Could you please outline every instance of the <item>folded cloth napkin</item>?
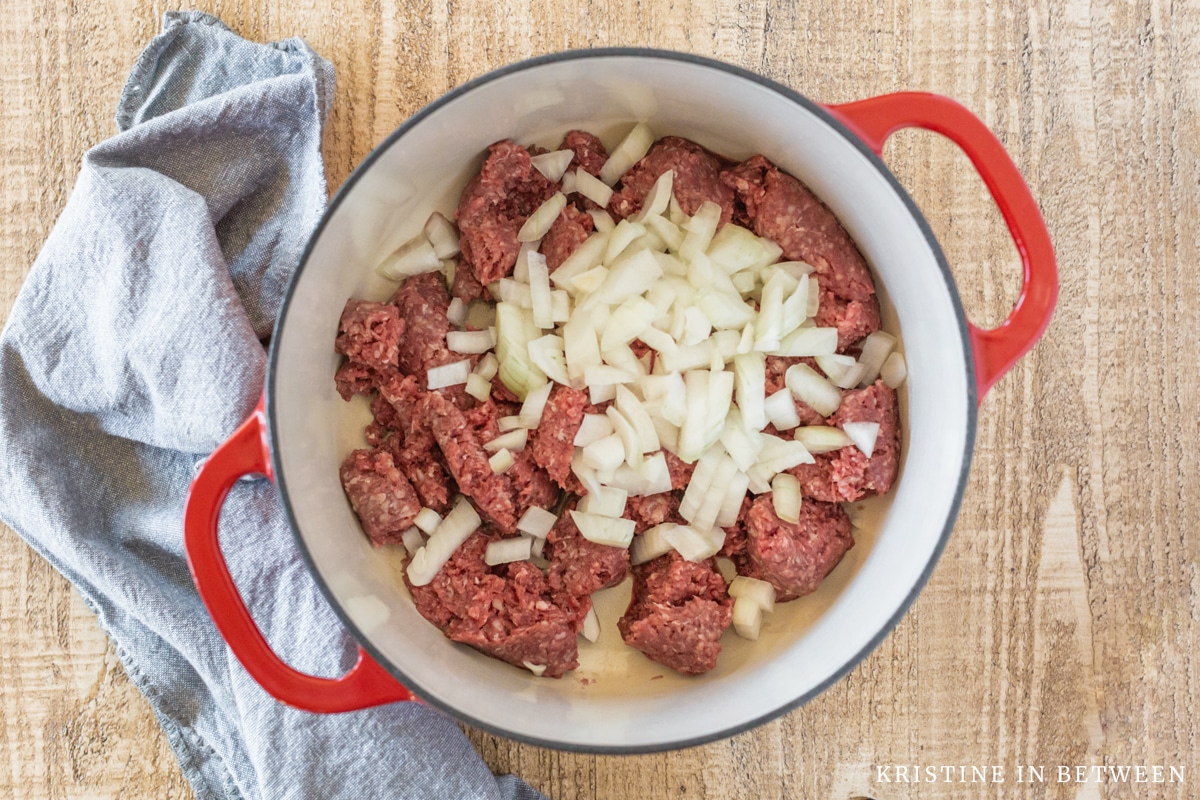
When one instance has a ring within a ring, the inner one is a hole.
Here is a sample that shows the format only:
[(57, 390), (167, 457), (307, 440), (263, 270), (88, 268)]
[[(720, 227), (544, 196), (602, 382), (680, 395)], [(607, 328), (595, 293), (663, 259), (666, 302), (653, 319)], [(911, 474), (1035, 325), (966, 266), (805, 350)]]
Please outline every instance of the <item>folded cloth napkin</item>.
[[(334, 85), (332, 67), (297, 38), (265, 46), (244, 41), (205, 13), (167, 13), (164, 29), (136, 62), (116, 114), (120, 134), (89, 151), (71, 198), (26, 281), (0, 339), (0, 517), (73, 583), (114, 642), (128, 675), (148, 698), (198, 798), (542, 798), (514, 777), (494, 778), (453, 721), (423, 705), (404, 703), (339, 715), (314, 715), (283, 706), (257, 686), (227, 649), (193, 587), (182, 548), (182, 508), (195, 468), (251, 411), (262, 389), (267, 337), (288, 279), (327, 199), (320, 145)], [(270, 482), (242, 480), (230, 495), (222, 514), (222, 544), (235, 579), (268, 640), (288, 663), (315, 675), (339, 676), (353, 663), (355, 648), (326, 604), (299, 556)]]

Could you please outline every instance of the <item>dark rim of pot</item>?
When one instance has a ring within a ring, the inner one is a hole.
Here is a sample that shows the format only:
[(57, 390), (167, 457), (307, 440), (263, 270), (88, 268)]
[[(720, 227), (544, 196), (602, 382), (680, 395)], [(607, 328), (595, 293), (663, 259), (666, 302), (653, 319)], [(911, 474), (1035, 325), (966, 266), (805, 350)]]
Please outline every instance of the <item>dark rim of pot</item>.
[[(895, 628), (927, 582), (946, 545), (960, 507), (968, 476), (976, 431), (978, 400), (973, 359), (965, 314), (948, 263), (924, 215), (879, 156), (825, 108), (784, 85), (747, 70), (720, 61), (689, 54), (649, 48), (602, 48), (554, 53), (505, 66), (460, 85), (415, 113), (366, 156), (339, 188), (311, 236), (285, 294), (273, 334), (266, 378), (266, 408), (272, 465), (283, 508), (304, 561), (333, 610), (355, 639), (380, 665), (423, 700), (480, 729), (505, 738), (551, 749), (602, 754), (639, 754), (684, 749), (730, 737), (762, 725), (801, 706), (849, 673)], [(278, 358), (278, 343), (293, 294), (318, 238), (347, 195), (378, 158), (410, 130), (437, 109), (493, 81), (529, 69), (560, 62), (616, 57), (658, 58), (720, 70), (772, 90), (814, 114), (850, 142), (881, 173), (915, 219), (937, 261), (953, 306), (963, 347), (968, 391), (967, 429), (962, 467), (950, 510), (933, 553), (916, 584), (888, 621), (854, 657), (814, 688), (770, 712), (743, 723), (700, 736), (638, 746), (606, 745), (592, 746), (548, 740), (522, 735), (491, 725), (432, 696), (416, 691), (411, 681), (378, 650), (347, 615), (321, 575), (302, 537), (289, 498), (284, 473), (278, 458), (277, 427), (273, 400)]]

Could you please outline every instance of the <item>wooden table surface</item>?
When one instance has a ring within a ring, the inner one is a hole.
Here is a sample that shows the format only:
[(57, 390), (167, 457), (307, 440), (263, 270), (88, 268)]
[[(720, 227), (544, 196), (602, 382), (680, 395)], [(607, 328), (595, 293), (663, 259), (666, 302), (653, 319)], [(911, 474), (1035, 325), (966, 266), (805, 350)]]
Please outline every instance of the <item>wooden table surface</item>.
[[(983, 402), (972, 475), (950, 544), (915, 606), (875, 652), (833, 688), (793, 714), (732, 739), (672, 754), (609, 758), (556, 752), (469, 733), (495, 772), (515, 772), (554, 798), (951, 798), (1200, 798), (1200, 458), (1197, 332), (1200, 327), (1200, 8), (1196, 3), (1123, 0), (1005, 2), (680, 0), (515, 0), (511, 3), (342, 0), (333, 13), (317, 0), (200, 3), (250, 40), (302, 37), (336, 65), (338, 84), (325, 149), (331, 188), (387, 133), (425, 103), (474, 76), (521, 58), (572, 47), (652, 45), (714, 56), (762, 73), (822, 102), (845, 101), (903, 88), (952, 95), (976, 112), (1003, 141), (1041, 204), (1058, 252), (1062, 289), (1058, 314), (1041, 344)], [(128, 681), (98, 625), (68, 584), (6, 528), (0, 538), (0, 728), (7, 765), (0, 769), (0, 798), (172, 798), (192, 796), (149, 706)], [(84, 151), (114, 133), (113, 111), (125, 74), (167, 10), (157, 2), (6, 0), (0, 19), (0, 314), (3, 319), (70, 192)], [(993, 203), (963, 155), (932, 133), (906, 132), (893, 137), (884, 157), (927, 215), (949, 258), (970, 317), (983, 326), (1003, 320), (1020, 284), (1017, 256)], [(1006, 784), (883, 783), (880, 765), (1001, 765)], [(1181, 766), (1183, 783), (1058, 783), (1057, 765)], [(1046, 766), (1046, 784), (1015, 784), (1018, 765)]]

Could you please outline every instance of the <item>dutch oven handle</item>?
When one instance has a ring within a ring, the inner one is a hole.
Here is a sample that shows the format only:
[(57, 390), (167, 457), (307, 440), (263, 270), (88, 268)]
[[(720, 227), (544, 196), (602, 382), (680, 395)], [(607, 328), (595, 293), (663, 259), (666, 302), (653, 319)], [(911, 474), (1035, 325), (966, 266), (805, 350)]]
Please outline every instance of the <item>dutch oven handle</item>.
[(881, 154), (885, 140), (895, 131), (915, 126), (947, 137), (964, 151), (984, 181), (1007, 224), (1023, 264), (1023, 282), (1019, 298), (1006, 320), (994, 329), (985, 330), (968, 323), (975, 362), (979, 402), (990, 387), (1038, 342), (1050, 322), (1059, 290), (1054, 250), (1043, 218), (1018, 169), (993, 133), (965, 107), (947, 97), (923, 92), (901, 92), (825, 108), (862, 139), (877, 154)]
[(285, 703), (304, 710), (323, 713), (349, 711), (415, 698), (360, 647), (357, 662), (344, 676), (334, 679), (314, 677), (293, 669), (277, 656), (258, 629), (237, 589), (218, 544), (218, 522), (223, 502), (234, 483), (245, 475), (260, 474), (273, 479), (265, 434), (264, 404), (261, 398), (255, 410), (204, 463), (190, 487), (185, 506), (184, 540), (189, 567), (199, 593), (223, 638), (248, 673), (272, 696)]

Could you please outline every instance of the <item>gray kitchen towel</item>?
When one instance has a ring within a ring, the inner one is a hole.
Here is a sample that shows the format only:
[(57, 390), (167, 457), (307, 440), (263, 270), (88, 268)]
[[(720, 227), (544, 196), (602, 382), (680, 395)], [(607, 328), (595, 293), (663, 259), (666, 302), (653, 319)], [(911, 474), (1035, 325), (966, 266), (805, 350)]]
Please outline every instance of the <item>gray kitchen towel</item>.
[[(297, 38), (266, 46), (247, 42), (205, 13), (168, 13), (161, 33), (137, 61), (120, 100), (117, 135), (88, 152), (70, 200), (33, 266), (0, 339), (0, 517), (74, 584), (115, 644), (127, 673), (149, 700), (198, 798), (541, 798), (515, 777), (494, 778), (453, 720), (414, 702), (337, 715), (308, 714), (275, 702), (250, 678), (225, 645), (196, 593), (185, 561), (181, 526), (184, 495), (198, 465), (251, 411), (263, 387), (266, 338), (290, 275), (326, 202), (320, 137), (334, 89), (333, 68)], [(222, 544), (236, 581), (269, 642), (290, 664), (315, 675), (338, 676), (351, 665), (356, 650), (318, 591), (293, 543), (272, 484), (259, 479), (235, 485), (222, 514)]]

